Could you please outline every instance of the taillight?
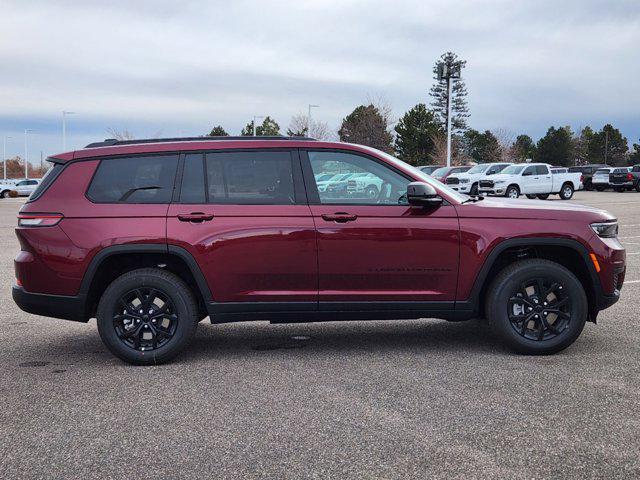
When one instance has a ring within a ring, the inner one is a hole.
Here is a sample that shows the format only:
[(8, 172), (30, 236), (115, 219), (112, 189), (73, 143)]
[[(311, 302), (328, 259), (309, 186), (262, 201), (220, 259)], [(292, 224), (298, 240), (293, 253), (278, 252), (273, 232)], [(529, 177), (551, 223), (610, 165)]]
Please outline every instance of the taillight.
[(52, 213), (44, 213), (40, 214), (18, 214), (18, 226), (23, 227), (45, 227), (57, 225), (61, 220), (64, 216), (62, 214)]
[(581, 175), (580, 179), (580, 183), (584, 183), (584, 175)]
[(631, 173), (627, 173), (627, 180), (629, 181), (633, 181), (634, 178), (632, 174)]

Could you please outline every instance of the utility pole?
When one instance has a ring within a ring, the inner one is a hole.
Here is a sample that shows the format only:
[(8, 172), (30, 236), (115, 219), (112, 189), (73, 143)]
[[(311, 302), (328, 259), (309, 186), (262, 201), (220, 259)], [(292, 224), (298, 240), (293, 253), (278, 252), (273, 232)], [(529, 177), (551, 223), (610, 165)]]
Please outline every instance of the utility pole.
[(25, 161), (25, 179), (29, 178), (28, 177), (28, 145), (27, 136), (29, 132), (33, 132), (33, 130), (31, 129), (25, 129), (24, 132), (24, 141)]
[(256, 120), (259, 119), (263, 119), (266, 117), (262, 116), (253, 116), (253, 135), (255, 138), (256, 134)]
[(71, 115), (76, 114), (76, 112), (68, 111), (62, 111), (62, 131), (63, 151), (67, 152), (66, 151), (66, 115)]
[(3, 162), (4, 176), (4, 180), (8, 179), (7, 178), (6, 156), (6, 148), (7, 140), (13, 138), (10, 136), (4, 136), (3, 147)]
[(460, 79), (461, 75), (460, 68), (443, 62), (438, 64), (438, 82), (446, 78), (447, 84), (447, 167), (451, 166), (452, 120), (452, 92), (453, 84), (452, 80), (456, 79)]
[(311, 127), (312, 123), (311, 118), (311, 109), (314, 108), (319, 108), (319, 105), (309, 104), (308, 107), (307, 129), (307, 136), (311, 138)]

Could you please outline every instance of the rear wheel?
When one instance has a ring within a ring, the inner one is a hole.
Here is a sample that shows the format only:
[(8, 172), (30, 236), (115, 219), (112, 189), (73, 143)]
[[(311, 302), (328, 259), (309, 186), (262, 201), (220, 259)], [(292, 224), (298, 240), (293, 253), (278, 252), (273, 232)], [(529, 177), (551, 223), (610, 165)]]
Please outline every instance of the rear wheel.
[(572, 185), (569, 183), (565, 183), (562, 187), (560, 191), (559, 195), (562, 200), (567, 200), (571, 199), (574, 193), (574, 189)]
[(198, 320), (198, 311), (196, 302), (188, 286), (177, 275), (155, 268), (146, 268), (132, 271), (121, 275), (108, 286), (100, 300), (97, 311), (97, 321), (99, 334), (107, 347), (114, 355), (131, 364), (146, 365), (163, 363), (175, 357), (187, 344), (195, 332)]
[(601, 192), (605, 190), (606, 188), (607, 187), (597, 186), (594, 188), (599, 192)]
[(525, 196), (529, 199), (534, 199), (538, 197), (534, 194), (528, 194)]
[(516, 199), (520, 196), (520, 191), (517, 185), (511, 185), (506, 189), (505, 194), (506, 197)]
[(635, 188), (636, 192), (640, 192), (640, 181), (636, 184)]
[(539, 199), (544, 200), (548, 199), (549, 195), (550, 194), (538, 194), (537, 197)]
[(517, 262), (505, 268), (497, 277), (489, 288), (486, 299), (486, 316), (496, 332), (509, 347), (523, 354), (551, 354), (562, 350), (572, 344), (583, 330), (587, 316), (588, 309), (587, 298), (582, 285), (576, 276), (564, 267), (552, 261), (540, 259), (530, 259)]
[(614, 190), (619, 193), (623, 193), (625, 190), (625, 188), (623, 187), (615, 187)]

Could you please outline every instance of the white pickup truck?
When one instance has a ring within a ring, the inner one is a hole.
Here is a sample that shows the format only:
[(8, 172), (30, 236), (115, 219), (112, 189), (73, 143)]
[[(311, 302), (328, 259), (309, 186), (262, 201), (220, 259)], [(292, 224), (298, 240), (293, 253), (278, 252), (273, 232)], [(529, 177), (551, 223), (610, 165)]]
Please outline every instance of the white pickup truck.
[[(511, 165), (498, 174), (494, 175), (491, 179), (484, 179), (479, 181), (479, 194), (484, 195), (496, 195), (517, 198), (522, 194), (526, 195), (530, 198), (536, 197), (544, 200), (551, 194), (558, 194), (562, 200), (569, 200), (575, 191), (583, 188), (581, 172), (570, 173), (543, 163), (528, 163)], [(557, 171), (552, 173), (552, 169)]]
[(466, 172), (454, 173), (450, 174), (446, 179), (446, 184), (453, 189), (460, 192), (474, 196), (478, 195), (478, 189), (479, 181), (489, 176), (495, 175), (499, 173), (507, 167), (511, 165), (511, 163), (487, 163), (476, 165)]
[(9, 196), (9, 191), (16, 191), (18, 196), (29, 196), (36, 189), (40, 182), (40, 180), (30, 179), (14, 181), (6, 181), (0, 180), (0, 198), (5, 198)]

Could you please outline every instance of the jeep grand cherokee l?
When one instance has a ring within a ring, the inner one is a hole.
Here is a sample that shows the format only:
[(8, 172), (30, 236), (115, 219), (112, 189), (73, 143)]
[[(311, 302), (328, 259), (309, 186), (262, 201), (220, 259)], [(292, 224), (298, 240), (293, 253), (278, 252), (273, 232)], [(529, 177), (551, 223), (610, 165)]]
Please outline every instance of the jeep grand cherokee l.
[[(625, 251), (617, 239), (617, 220), (605, 211), (573, 205), (473, 198), (460, 194), (407, 164), (370, 147), (297, 138), (227, 137), (133, 141), (107, 141), (89, 145), (83, 150), (52, 156), (53, 168), (19, 212), (17, 234), (21, 249), (15, 260), (16, 281), (12, 298), (26, 312), (84, 322), (96, 317), (99, 334), (109, 350), (128, 363), (151, 364), (169, 360), (185, 347), (200, 321), (208, 316), (213, 323), (249, 320), (299, 322), (324, 320), (434, 318), (459, 321), (484, 316), (509, 346), (523, 353), (549, 354), (569, 346), (580, 334), (585, 323), (618, 300), (625, 274)], [(335, 171), (377, 177), (380, 188), (374, 197), (364, 190), (330, 194), (317, 188), (316, 178)]]

